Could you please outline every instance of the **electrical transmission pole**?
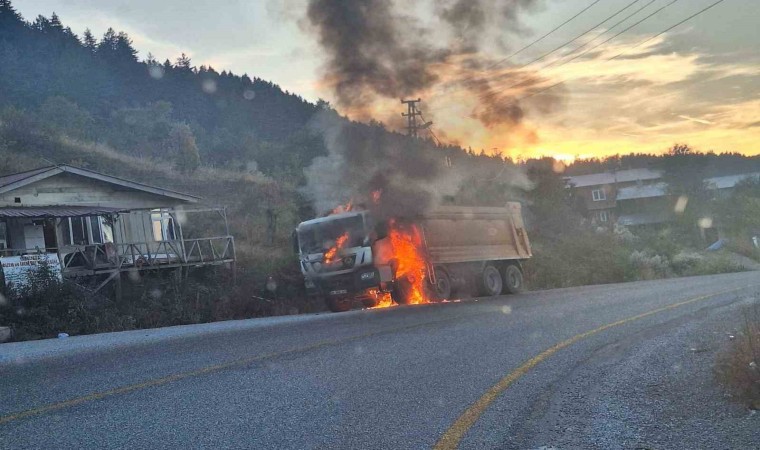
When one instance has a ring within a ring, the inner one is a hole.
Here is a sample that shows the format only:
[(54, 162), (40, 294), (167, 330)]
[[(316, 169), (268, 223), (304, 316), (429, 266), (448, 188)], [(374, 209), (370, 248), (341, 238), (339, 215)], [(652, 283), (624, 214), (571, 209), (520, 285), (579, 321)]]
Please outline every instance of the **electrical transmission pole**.
[[(408, 109), (408, 113), (402, 113), (402, 116), (407, 118), (407, 135), (411, 137), (417, 138), (419, 130), (429, 129), (433, 122), (426, 122), (421, 112), (417, 107), (417, 103), (422, 102), (419, 98), (415, 100), (401, 100), (401, 104), (406, 104)], [(421, 117), (422, 123), (417, 122), (417, 117)], [(431, 134), (432, 136), (432, 130), (430, 130)], [(433, 135), (436, 140), (438, 139)]]
[(407, 118), (407, 132), (408, 136), (416, 138), (418, 135), (418, 131), (420, 128), (417, 121), (417, 117), (422, 114), (417, 108), (416, 104), (422, 101), (419, 98), (415, 100), (401, 100), (401, 103), (407, 105), (408, 111), (407, 113), (402, 113), (402, 116)]

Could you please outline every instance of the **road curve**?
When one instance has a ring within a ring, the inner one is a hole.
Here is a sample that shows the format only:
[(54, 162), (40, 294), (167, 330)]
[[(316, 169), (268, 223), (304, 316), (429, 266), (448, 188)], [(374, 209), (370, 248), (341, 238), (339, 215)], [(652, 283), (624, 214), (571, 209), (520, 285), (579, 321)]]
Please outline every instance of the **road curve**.
[(740, 306), (760, 300), (760, 273), (745, 273), (563, 289), (454, 303), (253, 320), (0, 345), (0, 448), (198, 448), (395, 448), (749, 448), (760, 442), (760, 418), (727, 401), (710, 374), (714, 354), (740, 325)]

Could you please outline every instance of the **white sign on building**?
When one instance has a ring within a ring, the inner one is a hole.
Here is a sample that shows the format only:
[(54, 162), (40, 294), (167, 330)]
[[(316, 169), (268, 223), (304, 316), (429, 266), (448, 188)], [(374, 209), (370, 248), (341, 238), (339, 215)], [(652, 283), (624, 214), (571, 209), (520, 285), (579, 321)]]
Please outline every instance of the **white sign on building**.
[(57, 254), (53, 253), (42, 253), (36, 254), (18, 256), (0, 257), (0, 263), (5, 279), (6, 284), (11, 283), (17, 286), (26, 285), (29, 281), (30, 276), (41, 264), (46, 262), (49, 266), (52, 273), (60, 280), (62, 279), (61, 270), (61, 265)]

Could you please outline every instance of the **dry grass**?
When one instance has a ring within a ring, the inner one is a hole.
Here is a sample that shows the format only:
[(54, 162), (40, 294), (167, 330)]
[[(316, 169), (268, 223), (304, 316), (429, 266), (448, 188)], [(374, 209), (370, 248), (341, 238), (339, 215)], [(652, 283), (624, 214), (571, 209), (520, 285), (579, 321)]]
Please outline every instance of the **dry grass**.
[[(92, 155), (117, 163), (126, 164), (134, 169), (150, 173), (160, 172), (164, 177), (174, 180), (187, 180), (187, 175), (174, 168), (172, 164), (164, 160), (136, 157), (120, 152), (105, 144), (85, 142), (62, 135), (59, 139), (61, 144), (75, 148)], [(259, 172), (245, 172), (205, 166), (201, 166), (192, 175), (193, 180), (198, 182), (223, 180), (235, 182), (268, 183), (272, 182), (271, 178)]]
[(716, 368), (716, 373), (720, 381), (727, 385), (738, 400), (743, 402), (751, 409), (760, 409), (760, 296), (752, 306), (745, 308), (743, 315), (742, 331), (732, 340), (730, 348), (724, 353), (719, 356)]

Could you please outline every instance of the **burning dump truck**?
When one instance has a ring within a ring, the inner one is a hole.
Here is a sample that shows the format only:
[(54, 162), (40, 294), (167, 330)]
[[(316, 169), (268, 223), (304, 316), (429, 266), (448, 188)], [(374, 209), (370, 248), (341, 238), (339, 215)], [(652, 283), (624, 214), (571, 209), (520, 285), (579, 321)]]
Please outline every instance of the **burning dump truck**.
[(480, 295), (487, 296), (519, 292), (523, 289), (522, 262), (531, 257), (531, 248), (525, 228), (519, 203), (511, 202), (505, 207), (472, 207), (450, 206), (440, 207), (415, 217), (376, 220), (370, 211), (342, 208), (327, 216), (303, 222), (294, 231), (294, 244), (309, 293), (324, 298), (329, 309), (335, 312), (346, 311), (359, 304), (369, 307), (390, 306), (394, 304), (414, 304), (448, 300), (465, 287), (474, 287)]

